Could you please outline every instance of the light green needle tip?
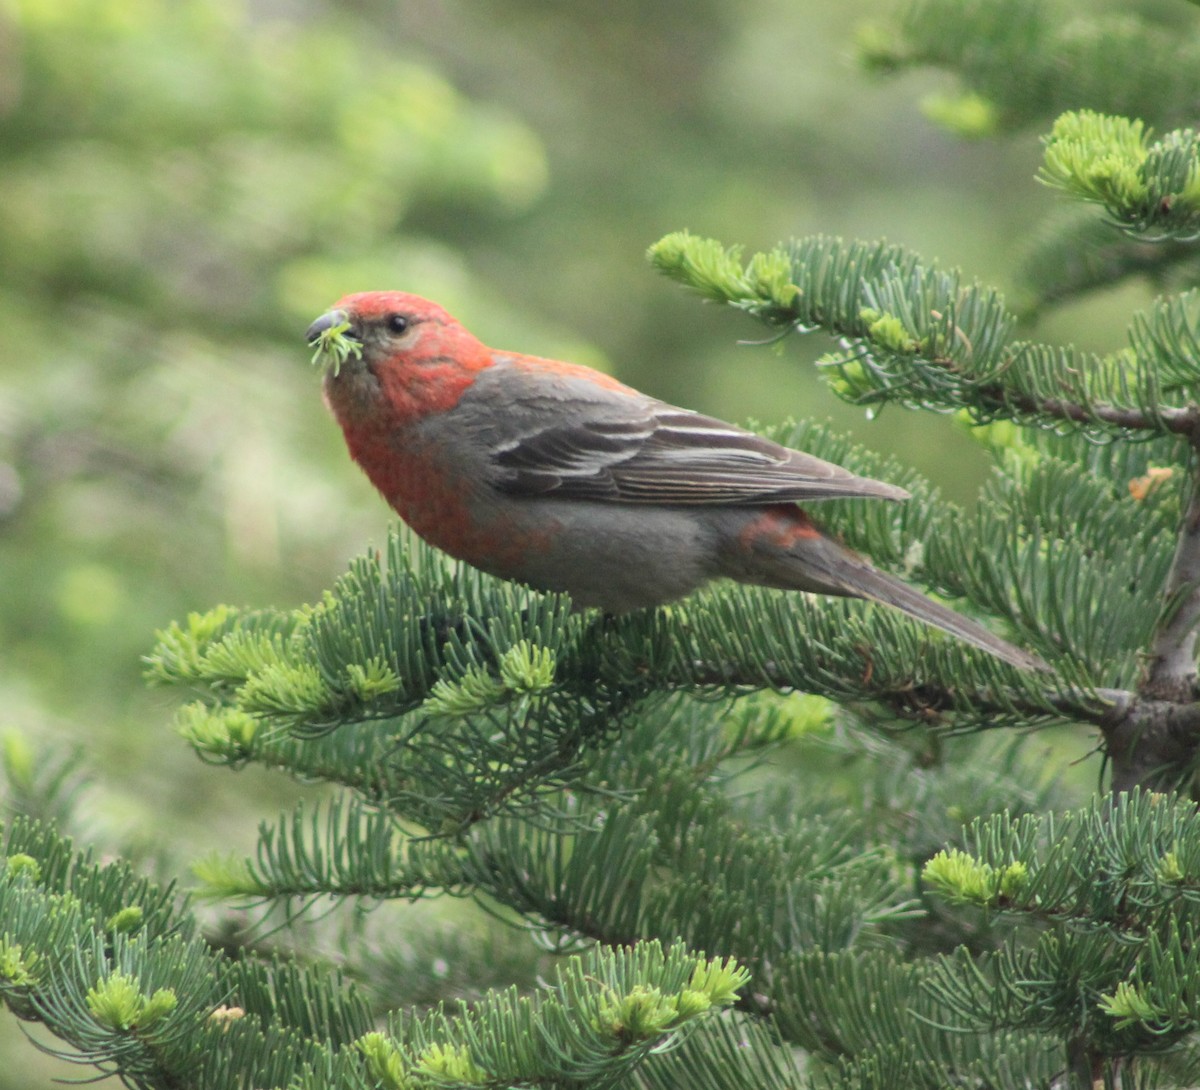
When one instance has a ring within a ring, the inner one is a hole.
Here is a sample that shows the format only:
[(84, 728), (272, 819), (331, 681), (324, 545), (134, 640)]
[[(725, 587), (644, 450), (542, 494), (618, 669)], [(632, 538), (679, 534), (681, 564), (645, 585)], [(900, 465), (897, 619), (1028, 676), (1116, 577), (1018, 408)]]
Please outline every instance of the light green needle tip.
[(316, 339), (312, 362), (314, 366), (329, 368), (336, 377), (339, 373), (341, 366), (351, 357), (360, 358), (362, 354), (362, 344), (356, 339), (345, 335), (351, 326), (348, 322), (343, 322), (323, 330)]

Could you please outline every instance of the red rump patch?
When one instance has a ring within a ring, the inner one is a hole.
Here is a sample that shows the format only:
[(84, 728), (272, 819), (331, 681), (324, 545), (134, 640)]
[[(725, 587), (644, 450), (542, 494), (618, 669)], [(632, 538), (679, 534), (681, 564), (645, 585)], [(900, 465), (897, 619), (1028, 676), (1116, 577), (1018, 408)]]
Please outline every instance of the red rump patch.
[(776, 548), (786, 550), (800, 540), (818, 538), (822, 536), (821, 532), (803, 510), (793, 505), (781, 504), (766, 508), (759, 516), (746, 524), (739, 534), (739, 542), (744, 548), (765, 544)]

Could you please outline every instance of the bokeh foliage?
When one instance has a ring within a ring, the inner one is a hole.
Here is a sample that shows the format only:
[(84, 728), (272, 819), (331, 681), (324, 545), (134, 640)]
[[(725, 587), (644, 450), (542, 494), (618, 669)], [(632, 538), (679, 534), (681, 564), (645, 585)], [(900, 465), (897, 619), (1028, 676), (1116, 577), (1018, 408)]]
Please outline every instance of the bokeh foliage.
[[(1008, 63), (965, 89), (917, 69), (928, 62), (966, 72), (970, 41), (950, 36), (938, 4), (915, 5), (909, 22), (871, 32), (865, 53), (904, 81), (875, 87), (852, 74), (845, 57), (855, 20), (893, 15), (890, 2), (795, 6), (775, 1), (560, 6), (539, 1), (273, 4), (251, 0), (12, 0), (0, 9), (0, 299), (9, 335), (0, 366), (0, 726), (21, 732), (6, 748), (12, 801), (55, 799), (85, 841), (117, 846), (173, 875), (190, 851), (248, 837), (245, 808), (272, 814), (287, 790), (265, 778), (214, 777), (162, 731), (164, 698), (143, 692), (139, 662), (151, 630), (217, 600), (286, 606), (313, 599), (367, 542), (385, 540), (386, 512), (351, 468), (321, 407), (298, 335), (312, 316), (345, 290), (396, 285), (437, 297), (492, 342), (601, 364), (665, 397), (730, 417), (834, 414), (876, 449), (892, 449), (958, 496), (978, 481), (984, 456), (949, 423), (889, 414), (868, 428), (859, 413), (839, 406), (796, 366), (826, 346), (789, 346), (787, 357), (733, 346), (734, 329), (647, 274), (640, 258), (647, 243), (677, 226), (760, 245), (815, 231), (892, 238), (1014, 288), (1024, 316), (1073, 299), (1075, 311), (1049, 319), (1055, 337), (1105, 352), (1122, 336), (1109, 297), (1090, 305), (1086, 296), (1118, 266), (1124, 299), (1147, 303), (1154, 286), (1189, 282), (1183, 253), (1121, 244), (1067, 211), (1052, 214), (1027, 250), (1013, 242), (1055, 205), (1029, 181), (1037, 161), (1036, 135), (1062, 107), (1132, 108), (1094, 96), (1113, 81), (1029, 95), (1054, 73), (1044, 54), (1010, 49)], [(1137, 112), (1159, 126), (1153, 103), (1186, 97), (1189, 74), (1186, 6), (1150, 2), (1136, 41), (1118, 13), (1109, 33), (1067, 38), (1094, 50), (1098, 74), (1117, 63), (1139, 74)], [(65, 767), (35, 783), (29, 749), (84, 747), (99, 784), (86, 793)], [(1014, 43), (1036, 25), (1093, 14), (1064, 5), (995, 4)], [(917, 117), (912, 102), (931, 92), (928, 114), (962, 132), (965, 118), (983, 117), (999, 141), (966, 149)], [(393, 947), (378, 972), (393, 982), (412, 968)], [(1171, 96), (1162, 87), (1162, 50), (1170, 49)], [(491, 967), (501, 966), (512, 945), (499, 939)], [(1017, 61), (1042, 80), (1012, 80)], [(1036, 286), (1028, 270), (1061, 269)]]

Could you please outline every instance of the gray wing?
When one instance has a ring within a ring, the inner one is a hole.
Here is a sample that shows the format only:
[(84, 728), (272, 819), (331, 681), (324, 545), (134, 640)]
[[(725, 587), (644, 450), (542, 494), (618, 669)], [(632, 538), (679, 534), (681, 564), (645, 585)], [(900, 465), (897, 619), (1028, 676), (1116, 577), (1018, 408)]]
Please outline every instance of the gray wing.
[(693, 505), (752, 505), (842, 497), (908, 498), (901, 488), (855, 475), (836, 465), (785, 447), (725, 422), (648, 399), (622, 399), (619, 416), (610, 405), (599, 406), (609, 411), (590, 413), (571, 423), (557, 418), (493, 449), (494, 485), (509, 494), (618, 502)]

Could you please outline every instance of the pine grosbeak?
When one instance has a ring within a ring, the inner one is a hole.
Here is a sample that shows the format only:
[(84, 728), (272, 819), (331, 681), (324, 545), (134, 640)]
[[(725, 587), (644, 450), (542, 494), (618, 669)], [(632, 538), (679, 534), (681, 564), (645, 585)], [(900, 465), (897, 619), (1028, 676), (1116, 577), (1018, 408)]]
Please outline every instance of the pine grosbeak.
[(866, 599), (892, 606), (1022, 668), (1041, 667), (1041, 661), (882, 572), (823, 532), (795, 503), (834, 497), (907, 498), (908, 493), (709, 417), (667, 405), (587, 367), (488, 348), (439, 306), (414, 295), (392, 291), (348, 294), (306, 332), (325, 362), (324, 397), (343, 430), (350, 453), (396, 512), (426, 541), (486, 572), (543, 590), (567, 592), (578, 606), (595, 606), (614, 614), (666, 603), (717, 577), (771, 587)]

